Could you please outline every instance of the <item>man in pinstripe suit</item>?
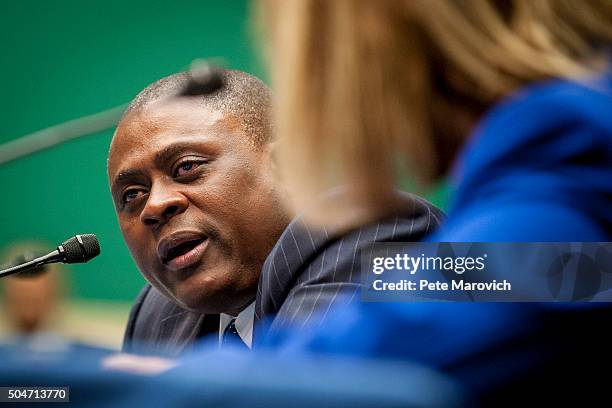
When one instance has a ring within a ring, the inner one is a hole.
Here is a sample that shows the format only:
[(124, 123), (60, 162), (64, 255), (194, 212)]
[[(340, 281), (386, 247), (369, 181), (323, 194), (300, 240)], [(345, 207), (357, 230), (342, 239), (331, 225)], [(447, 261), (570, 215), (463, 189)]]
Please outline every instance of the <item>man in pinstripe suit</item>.
[(145, 343), (156, 352), (169, 353), (182, 348), (194, 338), (210, 332), (227, 333), (221, 340), (241, 338), (248, 346), (252, 338), (255, 299), (260, 272), (264, 261), (290, 220), (282, 203), (283, 192), (276, 182), (272, 164), (270, 136), (270, 91), (260, 79), (239, 71), (221, 71), (219, 75), (220, 87), (205, 95), (184, 95), (189, 78), (187, 73), (175, 74), (157, 81), (138, 94), (128, 107), (114, 134), (109, 154), (108, 174), (119, 225), (127, 245), (141, 273), (149, 283), (136, 301), (126, 334), (126, 344)]
[[(175, 355), (206, 334), (216, 334), (220, 343), (231, 341), (248, 346), (265, 335), (263, 329), (253, 334), (254, 326), (272, 329), (288, 326), (297, 327), (325, 317), (329, 310), (350, 299), (359, 287), (359, 251), (373, 242), (418, 241), (440, 224), (441, 212), (420, 198), (406, 195), (405, 213), (343, 233), (322, 229), (308, 229), (299, 218), (290, 223), (279, 202), (276, 187), (267, 182), (264, 174), (270, 170), (264, 156), (269, 147), (268, 119), (267, 87), (245, 73), (224, 72), (224, 88), (209, 100), (188, 101), (176, 99), (167, 105), (157, 103), (184, 83), (184, 77), (174, 76), (157, 82), (139, 94), (118, 126), (109, 155), (109, 176), (121, 228), (133, 256), (149, 284), (141, 291), (131, 311), (124, 339), (124, 351), (138, 351), (139, 346), (156, 354)], [(198, 136), (186, 147), (184, 138), (189, 139), (194, 132)]]

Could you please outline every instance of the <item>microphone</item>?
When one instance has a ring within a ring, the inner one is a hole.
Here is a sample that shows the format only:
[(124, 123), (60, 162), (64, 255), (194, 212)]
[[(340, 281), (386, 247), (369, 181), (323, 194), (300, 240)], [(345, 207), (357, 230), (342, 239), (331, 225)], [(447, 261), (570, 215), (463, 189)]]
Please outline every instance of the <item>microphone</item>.
[(100, 254), (100, 246), (95, 234), (81, 234), (73, 237), (67, 240), (57, 247), (57, 249), (43, 256), (34, 259), (28, 262), (17, 265), (0, 271), (0, 277), (3, 277), (37, 268), (43, 265), (51, 263), (84, 263)]
[(221, 89), (224, 85), (224, 81), (222, 71), (221, 69), (204, 61), (195, 61), (188, 73), (188, 81), (184, 88), (179, 92), (178, 96), (195, 96), (212, 94)]

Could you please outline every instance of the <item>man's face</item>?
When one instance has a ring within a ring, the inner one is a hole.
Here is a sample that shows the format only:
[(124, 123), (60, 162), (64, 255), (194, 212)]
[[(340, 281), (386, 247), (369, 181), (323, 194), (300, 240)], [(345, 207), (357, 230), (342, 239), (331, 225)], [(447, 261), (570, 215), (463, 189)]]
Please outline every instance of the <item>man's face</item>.
[(118, 127), (110, 149), (108, 171), (113, 198), (123, 236), (141, 272), (152, 285), (186, 309), (203, 313), (237, 313), (254, 299), (262, 264), (288, 222), (281, 206), (271, 172), (268, 148), (256, 148), (235, 118), (199, 106), (194, 100), (152, 104), (127, 116)]

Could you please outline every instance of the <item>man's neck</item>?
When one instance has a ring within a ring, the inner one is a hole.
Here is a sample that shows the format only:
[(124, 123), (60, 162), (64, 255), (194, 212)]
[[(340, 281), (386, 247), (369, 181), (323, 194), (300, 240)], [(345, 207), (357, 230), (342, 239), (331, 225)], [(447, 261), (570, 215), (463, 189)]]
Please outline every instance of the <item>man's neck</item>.
[(230, 311), (220, 312), (221, 315), (225, 315), (230, 316), (233, 318), (235, 318), (242, 312), (250, 306), (255, 302), (255, 297), (254, 297), (247, 302), (239, 307), (235, 309)]

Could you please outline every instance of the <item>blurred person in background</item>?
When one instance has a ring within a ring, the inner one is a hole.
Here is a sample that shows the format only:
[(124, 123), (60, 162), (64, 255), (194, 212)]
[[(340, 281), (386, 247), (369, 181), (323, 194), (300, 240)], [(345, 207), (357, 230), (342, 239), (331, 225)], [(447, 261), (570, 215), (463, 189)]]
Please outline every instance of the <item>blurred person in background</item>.
[[(40, 266), (30, 271), (2, 278), (4, 315), (6, 319), (8, 334), (15, 336), (25, 336), (34, 337), (46, 333), (50, 333), (57, 329), (57, 315), (64, 293), (60, 268), (57, 264)], [(4, 258), (6, 264), (15, 265), (26, 262), (51, 251), (49, 247), (36, 243), (17, 243), (9, 247)]]
[[(450, 174), (454, 195), (446, 223), (427, 240), (435, 242), (562, 241), (612, 241), (612, 78), (610, 71), (612, 28), (612, 2), (607, 0), (471, 1), (436, 0), (384, 1), (353, 0), (323, 1), (260, 1), (259, 20), (264, 30), (274, 89), (279, 169), (295, 203), (312, 223), (351, 226), (396, 213), (402, 206), (394, 191), (404, 171), (427, 184)], [(566, 392), (579, 389), (583, 398), (597, 397), (606, 388), (585, 373), (608, 355), (610, 308), (574, 305), (431, 303), (407, 304), (366, 304), (355, 301), (349, 309), (335, 310), (328, 322), (307, 334), (272, 338), (268, 344), (290, 353), (312, 352), (422, 361), (455, 376), (485, 404), (534, 400), (562, 401)], [(316, 198), (339, 184), (346, 188), (342, 198), (321, 207)]]

